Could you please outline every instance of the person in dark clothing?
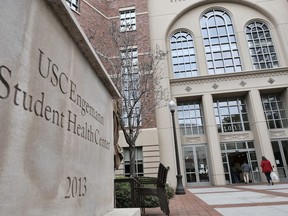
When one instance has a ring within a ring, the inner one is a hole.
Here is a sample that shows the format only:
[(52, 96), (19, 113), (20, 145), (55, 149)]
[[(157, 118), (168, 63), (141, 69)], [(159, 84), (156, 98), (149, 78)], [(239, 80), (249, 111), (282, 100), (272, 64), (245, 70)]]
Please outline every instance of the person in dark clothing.
[(271, 164), (269, 160), (265, 158), (267, 157), (263, 156), (262, 155), (262, 160), (260, 166), (262, 167), (262, 171), (265, 175), (267, 179), (269, 186), (270, 184), (274, 185), (273, 181), (272, 180), (270, 175), (273, 169)]
[(239, 183), (239, 175), (238, 171), (235, 166), (234, 164), (231, 168), (232, 183)]

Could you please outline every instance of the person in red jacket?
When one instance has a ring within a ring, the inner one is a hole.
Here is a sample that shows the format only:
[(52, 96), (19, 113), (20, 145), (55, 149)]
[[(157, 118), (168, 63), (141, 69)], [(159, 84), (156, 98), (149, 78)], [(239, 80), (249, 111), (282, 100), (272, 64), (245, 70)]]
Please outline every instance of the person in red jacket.
[(267, 179), (269, 186), (271, 181), (272, 185), (274, 185), (274, 184), (272, 180), (270, 175), (273, 169), (271, 164), (269, 160), (265, 158), (267, 157), (263, 156), (262, 157), (261, 165), (260, 166), (262, 167), (262, 171), (265, 175)]

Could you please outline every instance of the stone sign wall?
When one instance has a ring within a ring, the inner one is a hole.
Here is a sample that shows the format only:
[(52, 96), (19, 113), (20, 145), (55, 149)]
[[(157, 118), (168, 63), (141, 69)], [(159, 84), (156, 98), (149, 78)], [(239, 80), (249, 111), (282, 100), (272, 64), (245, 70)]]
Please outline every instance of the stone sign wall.
[[(117, 94), (113, 84), (109, 84), (109, 79), (83, 34), (65, 1), (23, 0), (19, 1), (1, 0), (0, 5), (0, 149), (0, 215), (58, 216), (103, 215), (113, 210), (113, 181), (114, 177), (113, 168), (112, 96)], [(96, 62), (94, 66), (91, 62)]]

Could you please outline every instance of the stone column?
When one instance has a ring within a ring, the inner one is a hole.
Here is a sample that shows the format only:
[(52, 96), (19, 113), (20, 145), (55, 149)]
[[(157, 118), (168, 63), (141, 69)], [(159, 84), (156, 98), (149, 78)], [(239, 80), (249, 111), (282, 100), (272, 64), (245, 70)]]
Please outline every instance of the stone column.
[[(264, 156), (269, 160), (270, 160), (272, 164), (275, 164), (275, 161), (272, 147), (270, 139), (270, 135), (269, 131), (267, 127), (266, 121), (263, 108), (262, 105), (260, 93), (259, 91), (255, 89), (250, 91), (248, 96), (247, 98), (247, 102), (249, 117), (250, 126), (254, 136), (254, 143), (256, 151), (256, 153), (259, 165), (260, 167), (261, 157)], [(262, 176), (261, 174), (262, 180), (266, 181), (266, 179), (263, 174)], [(261, 166), (260, 169), (261, 171)]]
[(208, 94), (204, 94), (202, 98), (204, 115), (205, 117), (205, 131), (207, 139), (209, 156), (210, 172), (210, 176), (212, 180), (212, 184), (215, 185), (224, 185), (226, 184), (224, 172), (222, 159), (221, 155), (220, 142), (215, 119), (215, 116), (213, 108), (213, 100), (212, 95)]

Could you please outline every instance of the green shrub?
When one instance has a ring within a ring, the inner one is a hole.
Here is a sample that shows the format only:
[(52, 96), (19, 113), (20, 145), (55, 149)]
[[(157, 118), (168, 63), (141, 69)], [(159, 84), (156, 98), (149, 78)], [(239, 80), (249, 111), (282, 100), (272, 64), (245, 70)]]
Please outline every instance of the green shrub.
[[(125, 182), (126, 183), (115, 183), (115, 193), (116, 207), (119, 208), (129, 208), (133, 207), (131, 201), (130, 184)], [(146, 197), (145, 197), (144, 201), (141, 205), (146, 207), (147, 208), (159, 207), (160, 203), (159, 204), (159, 199), (155, 196), (148, 196)], [(167, 184), (166, 187), (166, 191), (168, 199), (171, 199), (174, 195), (174, 189)]]
[(166, 185), (166, 191), (168, 199), (174, 198), (173, 197), (175, 194), (174, 189), (167, 184)]
[(132, 207), (131, 196), (131, 192), (130, 184), (128, 183), (115, 183), (115, 189), (114, 187), (115, 192), (115, 196), (116, 206), (118, 208), (130, 208)]

